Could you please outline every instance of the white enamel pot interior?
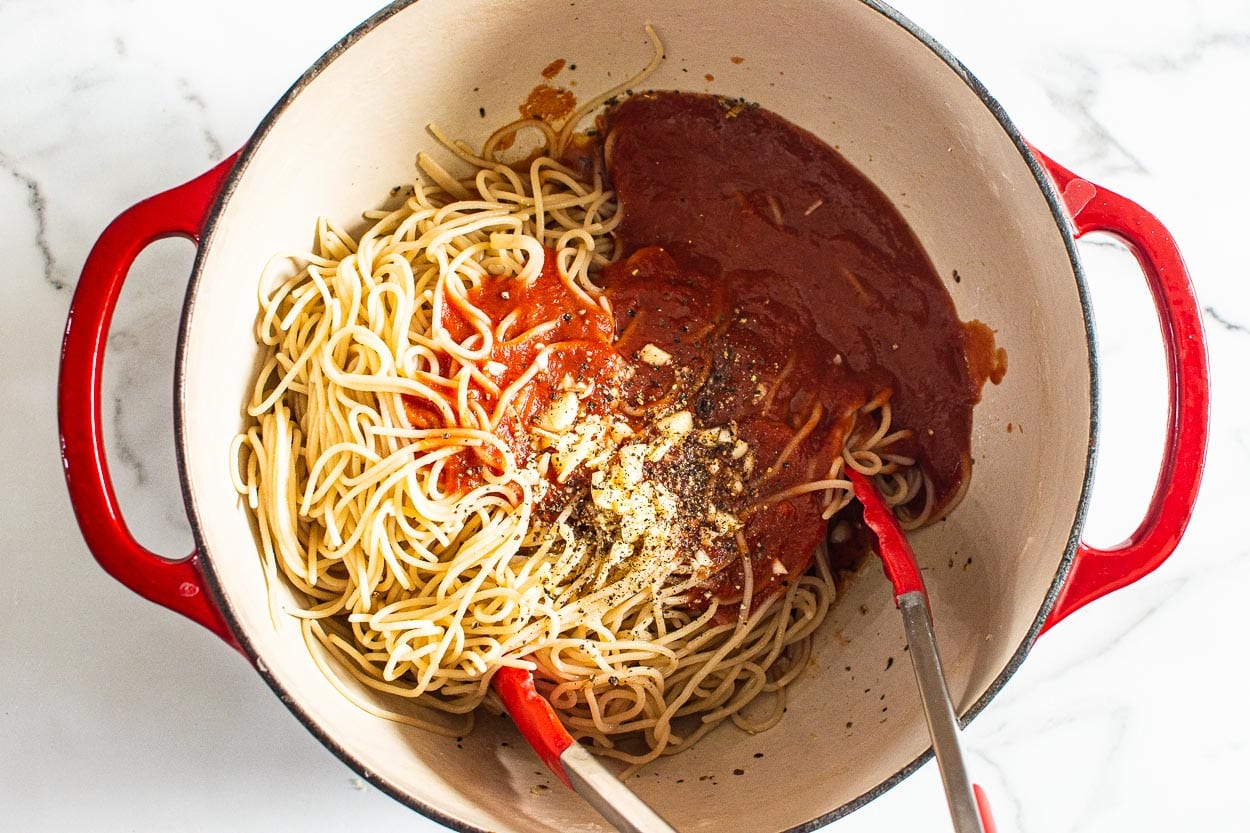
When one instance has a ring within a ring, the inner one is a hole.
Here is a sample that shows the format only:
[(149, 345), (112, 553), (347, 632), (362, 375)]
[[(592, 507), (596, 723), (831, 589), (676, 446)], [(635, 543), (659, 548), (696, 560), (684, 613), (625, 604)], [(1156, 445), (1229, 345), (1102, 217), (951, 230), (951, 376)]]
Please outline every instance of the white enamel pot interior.
[[(181, 462), (193, 525), (216, 601), (260, 671), (306, 727), (371, 782), (430, 817), (461, 830), (556, 831), (609, 829), (576, 795), (553, 780), (505, 718), (488, 715), (460, 742), (373, 717), (342, 698), (315, 667), (294, 620), (271, 622), (253, 527), (230, 482), (230, 440), (241, 429), (259, 355), (253, 332), (261, 270), (274, 253), (308, 249), (319, 213), (356, 230), (361, 211), (384, 202), (391, 188), (411, 181), (418, 150), (438, 151), (424, 127), (431, 121), (474, 144), (512, 117), (553, 58), (577, 65), (557, 78), (583, 101), (636, 72), (652, 55), (643, 25), (651, 21), (664, 40), (667, 60), (646, 86), (716, 92), (757, 102), (818, 135), (848, 158), (889, 196), (910, 223), (949, 289), (962, 318), (987, 322), (1009, 354), (1011, 368), (1001, 386), (988, 387), (975, 415), (972, 486), (949, 518), (911, 536), (929, 587), (941, 651), (957, 711), (967, 719), (984, 707), (1026, 654), (1072, 557), (1084, 504), (1094, 410), (1091, 341), (1082, 283), (1057, 204), (1022, 142), (993, 102), (951, 57), (890, 10), (854, 0), (803, 0), (710, 8), (698, 0), (646, 0), (626, 4), (560, 0), (424, 0), (389, 8), (365, 24), (310, 69), (263, 123), (229, 178), (201, 245), (183, 323), (177, 410)], [(822, 632), (810, 666), (789, 692), (788, 713), (776, 728), (752, 737), (724, 725), (690, 751), (649, 765), (630, 785), (683, 832), (813, 829), (879, 795), (925, 760), (929, 742), (890, 589), (872, 561), (841, 597)]]

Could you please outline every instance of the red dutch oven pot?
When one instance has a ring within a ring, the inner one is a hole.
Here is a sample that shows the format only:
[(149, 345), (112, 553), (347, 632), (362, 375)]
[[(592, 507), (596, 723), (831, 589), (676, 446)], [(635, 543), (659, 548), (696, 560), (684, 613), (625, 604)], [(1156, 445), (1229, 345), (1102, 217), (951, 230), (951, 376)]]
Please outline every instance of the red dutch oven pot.
[[(510, 113), (553, 57), (577, 61), (579, 90), (602, 89), (649, 58), (642, 23), (652, 22), (666, 42), (667, 59), (650, 86), (704, 90), (705, 68), (716, 68), (715, 92), (746, 97), (782, 114), (835, 146), (895, 201), (943, 275), (962, 275), (948, 286), (961, 316), (989, 322), (1010, 354), (1011, 372), (977, 407), (973, 438), (975, 473), (963, 502), (947, 519), (910, 536), (926, 575), (952, 695), (963, 721), (973, 719), (1011, 677), (1038, 635), (1088, 603), (1147, 574), (1171, 555), (1184, 531), (1198, 491), (1207, 440), (1208, 376), (1200, 313), (1182, 258), (1169, 232), (1142, 207), (1067, 170), (1024, 142), (996, 102), (953, 56), (889, 7), (859, 0), (782, 3), (765, 19), (733, 4), (708, 17), (699, 2), (649, 0), (570, 17), (566, 0), (536, 0), (525, 5), (525, 27), (549, 34), (538, 43), (516, 39), (518, 9), (484, 0), (426, 0), (389, 5), (333, 48), (292, 87), (242, 150), (200, 177), (135, 205), (109, 224), (88, 257), (71, 306), (62, 353), (59, 418), (66, 478), (82, 533), (101, 567), (138, 594), (200, 623), (242, 652), (302, 722), (363, 777), (424, 814), (458, 830), (554, 831), (604, 824), (567, 790), (535, 791), (537, 762), (505, 719), (487, 713), (462, 744), (373, 716), (345, 700), (317, 669), (293, 622), (271, 622), (252, 526), (230, 483), (229, 439), (240, 430), (259, 354), (252, 336), (260, 271), (272, 253), (305, 248), (318, 212), (350, 226), (396, 184), (410, 180), (416, 151), (434, 147), (421, 128), (432, 121), (472, 142), (484, 138), (479, 111)], [(903, 644), (888, 583), (871, 574), (850, 582), (831, 613), (808, 669), (789, 695), (787, 715), (776, 728), (751, 738), (724, 726), (691, 751), (653, 763), (631, 785), (680, 830), (812, 830), (874, 798), (928, 760), (928, 736), (908, 669), (881, 671)], [(135, 542), (121, 515), (104, 453), (100, 390), (108, 326), (129, 267), (145, 245), (167, 236), (186, 236), (199, 247), (179, 333), (175, 412), (180, 472), (197, 548), (184, 559), (166, 559)], [(1097, 373), (1090, 306), (1073, 239), (1092, 232), (1107, 232), (1134, 252), (1155, 303), (1166, 360), (1168, 407), (1166, 443), (1154, 494), (1138, 528), (1120, 545), (1102, 550), (1081, 542), (1097, 429)], [(707, 783), (689, 774), (744, 768), (732, 791), (709, 793)], [(807, 765), (798, 774), (787, 763), (800, 749)], [(457, 56), (431, 65), (426, 54)]]

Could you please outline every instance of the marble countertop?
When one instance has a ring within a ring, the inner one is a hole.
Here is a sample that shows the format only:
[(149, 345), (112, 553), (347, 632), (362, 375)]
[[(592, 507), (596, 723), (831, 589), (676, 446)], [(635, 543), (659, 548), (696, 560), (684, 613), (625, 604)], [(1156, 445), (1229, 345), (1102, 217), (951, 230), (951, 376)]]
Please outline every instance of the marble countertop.
[[(200, 627), (138, 598), (96, 567), (73, 520), (60, 467), (55, 414), (59, 348), (70, 298), (88, 249), (111, 218), (135, 201), (192, 177), (240, 146), (286, 87), (331, 44), (374, 11), (379, 0), (219, 0), (213, 4), (10, 0), (0, 3), (0, 214), (6, 256), (0, 317), (6, 496), (0, 508), (0, 597), (9, 613), (0, 643), (0, 829), (27, 831), (274, 831), (328, 829), (441, 830), (361, 781), (302, 728), (246, 664)], [(1250, 586), (1250, 539), (1244, 528), (1250, 465), (1250, 282), (1244, 254), (1250, 169), (1244, 162), (1250, 126), (1250, 1), (1185, 0), (1164, 4), (1064, 0), (1027, 6), (983, 0), (899, 0), (897, 7), (967, 63), (1033, 143), (1090, 179), (1134, 198), (1157, 214), (1180, 241), (1204, 309), (1213, 385), (1212, 435), (1204, 485), (1188, 535), (1159, 571), (1074, 615), (1039, 642), (1020, 672), (965, 734), (973, 770), (992, 796), (1001, 831), (1247, 831), (1250, 683), (1236, 588)], [(136, 263), (113, 327), (105, 379), (106, 427), (112, 464), (127, 518), (140, 540), (156, 552), (188, 552), (192, 544), (177, 485), (170, 400), (174, 338), (193, 249), (181, 240), (151, 246)], [(1093, 294), (1104, 380), (1101, 453), (1086, 540), (1113, 543), (1133, 528), (1149, 498), (1162, 442), (1165, 402), (1162, 350), (1145, 286), (1130, 256), (1116, 245), (1094, 241), (1079, 244)], [(900, 786), (828, 829), (836, 832), (951, 829), (932, 762)]]

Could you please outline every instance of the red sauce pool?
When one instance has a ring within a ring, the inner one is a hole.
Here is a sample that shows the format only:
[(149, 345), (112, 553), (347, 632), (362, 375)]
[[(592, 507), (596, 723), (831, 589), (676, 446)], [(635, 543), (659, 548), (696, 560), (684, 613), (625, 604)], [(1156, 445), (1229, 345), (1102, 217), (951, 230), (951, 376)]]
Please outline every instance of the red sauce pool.
[[(742, 511), (789, 486), (820, 478), (845, 438), (855, 411), (882, 391), (891, 392), (892, 428), (910, 428), (914, 434), (898, 448), (915, 457), (933, 482), (938, 511), (958, 493), (969, 472), (972, 411), (986, 377), (999, 382), (1007, 362), (987, 326), (960, 322), (949, 295), (913, 233), (886, 196), (829, 146), (768, 110), (708, 95), (661, 92), (632, 95), (609, 109), (605, 118), (607, 168), (625, 215), (617, 231), (626, 255), (603, 273), (616, 311), (617, 347), (627, 358), (648, 341), (673, 354), (673, 364), (655, 368), (638, 362), (626, 393), (634, 405), (677, 395), (686, 398), (699, 426), (737, 423), (765, 461), (817, 413), (816, 426), (779, 470), (760, 472), (730, 511)], [(807, 566), (825, 531), (817, 494), (782, 501), (750, 515), (744, 532), (751, 552), (756, 599), (769, 596)], [(731, 598), (744, 578), (735, 558), (709, 585), (709, 592)]]
[[(771, 597), (806, 569), (825, 532), (820, 493), (775, 499), (791, 487), (824, 478), (862, 405), (888, 392), (893, 429), (910, 428), (913, 436), (894, 447), (914, 457), (933, 483), (938, 512), (959, 493), (969, 472), (972, 409), (986, 380), (1000, 381), (1007, 362), (987, 326), (958, 319), (951, 299), (915, 236), (888, 199), (833, 149), (770, 111), (708, 95), (662, 92), (633, 95), (610, 108), (605, 117), (604, 158), (624, 214), (616, 233), (625, 253), (600, 276), (613, 307), (612, 317), (564, 287), (550, 252), (541, 275), (530, 283), (503, 277), (469, 293), (469, 301), (496, 325), (516, 314), (489, 359), (505, 369), (497, 379), (500, 391), (519, 378), (544, 346), (557, 345), (547, 365), (515, 398), (511, 414), (497, 429), (523, 465), (531, 459), (528, 426), (569, 381), (596, 380), (596, 394), (583, 401), (583, 412), (624, 415), (637, 428), (652, 414), (688, 409), (698, 429), (731, 425), (758, 462), (733, 492), (719, 482), (700, 484), (700, 496), (742, 519), (756, 602)], [(718, 596), (732, 610), (746, 583), (737, 544), (726, 537), (710, 556), (714, 569), (694, 607)], [(480, 482), (483, 466), (500, 467), (496, 451), (478, 450), (449, 458), (443, 488), (463, 491)], [(458, 341), (473, 333), (466, 315), (449, 304), (441, 322)], [(440, 416), (409, 401), (408, 414), (416, 426), (439, 425)], [(490, 414), (498, 397), (474, 383), (469, 394)], [(668, 354), (667, 362), (646, 360), (648, 344)], [(523, 337), (528, 330), (554, 319), (552, 331)], [(561, 502), (570, 496), (568, 488), (552, 491)]]

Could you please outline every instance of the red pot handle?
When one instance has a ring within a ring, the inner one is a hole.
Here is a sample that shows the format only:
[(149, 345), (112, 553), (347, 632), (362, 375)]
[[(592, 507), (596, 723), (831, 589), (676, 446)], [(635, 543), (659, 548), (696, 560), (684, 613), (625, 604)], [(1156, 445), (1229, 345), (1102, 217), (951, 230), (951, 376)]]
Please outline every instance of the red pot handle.
[(101, 415), (101, 378), (109, 327), (123, 284), (136, 257), (150, 242), (177, 235), (199, 243), (208, 210), (236, 159), (236, 154), (192, 181), (137, 203), (117, 217), (103, 232), (86, 260), (70, 308), (62, 350), (58, 397), (58, 414), (63, 466), (73, 508), (87, 545), (100, 565), (112, 576), (143, 597), (191, 618), (237, 648), (236, 638), (207, 594), (197, 553), (181, 560), (167, 560), (147, 550), (133, 538), (121, 515), (106, 461)]
[(1045, 624), (1042, 633), (1089, 602), (1133, 582), (1157, 568), (1175, 550), (1191, 516), (1203, 470), (1208, 434), (1209, 380), (1201, 314), (1185, 264), (1172, 236), (1157, 218), (1132, 201), (1080, 178), (1033, 148), (1034, 155), (1052, 178), (1065, 204), (1077, 237), (1093, 231), (1107, 232), (1121, 240), (1137, 258), (1150, 289), (1159, 318), (1166, 357), (1168, 389), (1168, 413), (1164, 454), (1153, 495), (1142, 522), (1125, 542), (1104, 550), (1080, 543), (1070, 573)]

